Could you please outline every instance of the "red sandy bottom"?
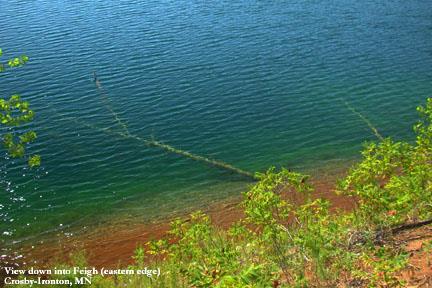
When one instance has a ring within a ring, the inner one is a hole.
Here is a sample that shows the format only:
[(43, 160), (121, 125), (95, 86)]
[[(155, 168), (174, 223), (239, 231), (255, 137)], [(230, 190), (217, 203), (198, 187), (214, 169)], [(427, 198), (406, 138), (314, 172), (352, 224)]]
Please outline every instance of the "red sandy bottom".
[[(106, 226), (90, 233), (72, 237), (60, 237), (54, 241), (39, 245), (34, 248), (26, 247), (23, 251), (27, 261), (31, 263), (37, 261), (38, 266), (50, 266), (54, 263), (65, 262), (73, 251), (85, 251), (88, 261), (88, 265), (99, 268), (106, 267), (115, 267), (124, 266), (133, 262), (132, 256), (136, 248), (140, 246), (144, 246), (147, 241), (162, 238), (164, 234), (168, 231), (170, 219), (158, 223), (146, 224), (138, 224)], [(204, 211), (210, 216), (213, 223), (218, 227), (227, 228), (234, 222), (242, 218), (244, 214), (238, 204), (243, 199), (239, 196), (222, 202), (211, 205), (208, 210)], [(354, 203), (350, 198), (338, 196), (333, 192), (335, 180), (333, 176), (312, 181), (315, 187), (314, 197), (320, 197), (328, 199), (332, 203), (334, 208), (349, 209), (353, 207)], [(290, 199), (295, 202), (301, 199)]]

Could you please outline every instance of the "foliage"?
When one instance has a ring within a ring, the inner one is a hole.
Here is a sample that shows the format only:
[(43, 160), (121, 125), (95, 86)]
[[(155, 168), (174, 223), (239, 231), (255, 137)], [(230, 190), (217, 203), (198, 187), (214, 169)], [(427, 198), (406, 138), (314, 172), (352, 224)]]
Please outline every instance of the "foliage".
[[(7, 132), (2, 134), (3, 145), (10, 156), (14, 158), (20, 158), (26, 156), (26, 145), (34, 141), (38, 137), (34, 131), (30, 131), (20, 134), (16, 128), (25, 124), (33, 120), (34, 114), (33, 110), (31, 110), (27, 101), (23, 101), (19, 95), (15, 94), (8, 99), (0, 99), (0, 123), (7, 128)], [(28, 62), (29, 58), (24, 55), (8, 60), (7, 63), (0, 63), (0, 72), (3, 72), (7, 68), (19, 67)], [(39, 155), (30, 155), (28, 158), (28, 165), (31, 167), (39, 166), (41, 159)], [(0, 48), (0, 56), (2, 56), (2, 51)]]
[(359, 201), (359, 208), (357, 212), (360, 223), (369, 224), (382, 227), (399, 224), (409, 221), (428, 218), (432, 217), (432, 208), (431, 204), (432, 192), (432, 98), (428, 98), (425, 108), (421, 106), (418, 109), (422, 119), (413, 127), (416, 134), (416, 143), (396, 142), (388, 138), (379, 143), (368, 143), (362, 152), (363, 160), (351, 169), (347, 177), (339, 185), (342, 193), (353, 196)]

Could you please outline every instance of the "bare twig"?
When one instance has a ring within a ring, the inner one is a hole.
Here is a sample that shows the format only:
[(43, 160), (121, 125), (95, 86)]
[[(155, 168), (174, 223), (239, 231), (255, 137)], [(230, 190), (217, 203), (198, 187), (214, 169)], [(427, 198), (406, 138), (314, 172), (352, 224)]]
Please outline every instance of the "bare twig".
[(411, 229), (416, 228), (430, 224), (432, 224), (432, 219), (428, 219), (428, 220), (417, 222), (406, 224), (394, 228), (390, 231), (394, 234), (398, 233), (402, 231)]

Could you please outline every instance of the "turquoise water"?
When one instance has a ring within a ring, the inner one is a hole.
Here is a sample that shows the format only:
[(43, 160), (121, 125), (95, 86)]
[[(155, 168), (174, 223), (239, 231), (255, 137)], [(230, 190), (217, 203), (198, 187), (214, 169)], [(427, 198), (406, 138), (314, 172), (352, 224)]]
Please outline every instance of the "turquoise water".
[(5, 54), (3, 59), (24, 53), (30, 57), (29, 65), (0, 75), (0, 95), (5, 96), (18, 92), (29, 101), (38, 115), (30, 127), (37, 131), (39, 138), (29, 151), (41, 154), (43, 163), (41, 169), (29, 171), (18, 161), (1, 160), (0, 231), (2, 242), (8, 244), (33, 241), (50, 232), (80, 229), (112, 219), (136, 217), (139, 221), (197, 206), (237, 194), (250, 184), (247, 179), (126, 139), (98, 131), (71, 121), (71, 117), (101, 127), (122, 130), (104, 103), (93, 81), (94, 70), (110, 99), (110, 104), (132, 133), (141, 137), (153, 137), (177, 148), (224, 161), (249, 171), (262, 171), (273, 165), (308, 171), (327, 166), (342, 166), (357, 158), (362, 142), (375, 138), (364, 122), (348, 110), (341, 100), (345, 100), (374, 123), (383, 135), (403, 139), (412, 137), (411, 127), (416, 119), (415, 107), (432, 95), (432, 1), (358, 1), (346, 0), (324, 1), (116, 1), (0, 1), (0, 46)]

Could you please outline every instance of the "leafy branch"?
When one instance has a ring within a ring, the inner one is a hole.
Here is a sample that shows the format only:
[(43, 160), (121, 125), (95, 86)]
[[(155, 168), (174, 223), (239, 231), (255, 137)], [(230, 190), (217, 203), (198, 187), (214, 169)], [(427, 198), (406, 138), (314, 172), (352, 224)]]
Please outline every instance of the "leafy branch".
[[(37, 134), (33, 131), (28, 131), (24, 133), (18, 132), (15, 128), (32, 121), (34, 117), (34, 113), (27, 101), (22, 100), (18, 94), (14, 94), (8, 99), (0, 99), (0, 124), (13, 131), (2, 134), (3, 145), (9, 155), (14, 158), (21, 158), (26, 156), (26, 145), (32, 142), (37, 138)], [(4, 72), (6, 68), (13, 68), (21, 66), (28, 62), (29, 58), (23, 54), (22, 56), (13, 58), (7, 61), (7, 63), (0, 63), (0, 72)], [(27, 160), (30, 167), (35, 167), (40, 165), (41, 159), (40, 155), (30, 155)], [(0, 48), (0, 57), (3, 54)]]

